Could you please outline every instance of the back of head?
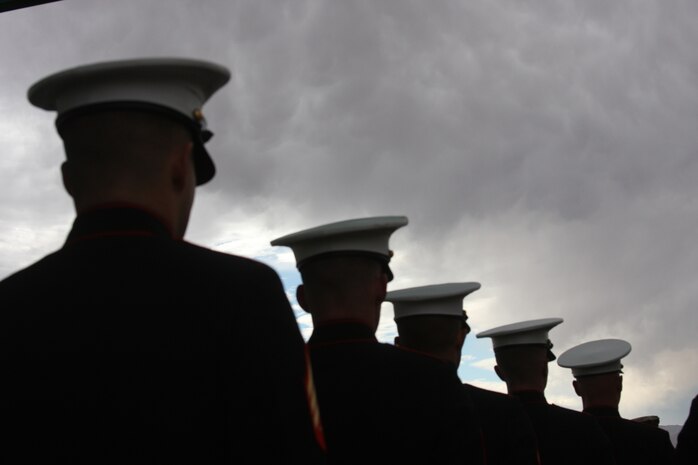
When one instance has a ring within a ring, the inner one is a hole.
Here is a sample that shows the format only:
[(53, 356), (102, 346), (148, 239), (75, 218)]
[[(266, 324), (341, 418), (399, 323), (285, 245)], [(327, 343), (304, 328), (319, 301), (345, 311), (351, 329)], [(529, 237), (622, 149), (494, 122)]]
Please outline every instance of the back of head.
[(153, 113), (125, 110), (110, 110), (77, 116), (62, 123), (60, 130), (64, 143), (68, 166), (71, 172), (69, 191), (77, 201), (86, 196), (90, 197), (114, 190), (147, 191), (154, 188), (163, 181), (167, 164), (170, 156), (176, 149), (191, 142), (191, 135), (185, 127), (177, 122)]
[(460, 343), (459, 338), (463, 330), (463, 319), (446, 315), (424, 315), (395, 319), (400, 339), (400, 346), (437, 356), (449, 352)]
[(617, 408), (620, 402), (622, 389), (622, 378), (619, 372), (614, 373), (607, 373), (592, 375), (578, 377), (573, 383), (576, 392), (582, 399), (584, 408), (603, 407), (608, 407)]
[(495, 354), (498, 368), (497, 372), (507, 384), (510, 393), (516, 391), (531, 390), (543, 392), (547, 384), (548, 368), (548, 347), (540, 345), (518, 345), (516, 346), (507, 346), (496, 349)]
[[(311, 311), (340, 307), (360, 309), (367, 305), (375, 306), (375, 301), (380, 290), (376, 285), (382, 281), (380, 277), (385, 276), (384, 269), (380, 262), (369, 257), (350, 255), (324, 256), (304, 264), (299, 270), (304, 284), (306, 300)], [(381, 302), (384, 295), (379, 298)]]

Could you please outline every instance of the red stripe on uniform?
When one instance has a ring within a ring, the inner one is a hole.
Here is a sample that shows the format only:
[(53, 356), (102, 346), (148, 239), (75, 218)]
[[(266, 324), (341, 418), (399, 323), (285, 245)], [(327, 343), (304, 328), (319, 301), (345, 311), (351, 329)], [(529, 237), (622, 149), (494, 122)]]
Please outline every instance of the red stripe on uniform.
[(316, 440), (322, 450), (326, 452), (326, 444), (323, 427), (321, 421), (319, 405), (318, 405), (309, 353), (308, 347), (306, 344), (304, 348), (306, 369), (305, 376), (305, 389), (314, 432)]

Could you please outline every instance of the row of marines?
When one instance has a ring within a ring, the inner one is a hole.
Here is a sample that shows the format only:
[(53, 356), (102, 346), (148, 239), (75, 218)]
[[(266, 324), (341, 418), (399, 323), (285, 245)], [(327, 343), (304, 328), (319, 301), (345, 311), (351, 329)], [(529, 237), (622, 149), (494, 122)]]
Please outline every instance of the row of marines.
[[(28, 99), (37, 107), (57, 112), (56, 126), (67, 155), (61, 169), (64, 186), (73, 200), (77, 215), (63, 247), (0, 282), (0, 365), (4, 370), (0, 389), (1, 463), (206, 463), (557, 464), (694, 463), (696, 443), (696, 402), (681, 434), (676, 456), (665, 432), (619, 418), (620, 360), (630, 349), (626, 342), (614, 340), (579, 346), (562, 355), (558, 363), (572, 368), (586, 414), (550, 405), (544, 397), (548, 362), (553, 359), (548, 333), (561, 319), (534, 320), (496, 328), (478, 335), (492, 338), (499, 376), (506, 382), (509, 396), (461, 383), (457, 374), (463, 343), (470, 330), (462, 305), (463, 298), (480, 287), (478, 283), (454, 283), (386, 292), (391, 279), (389, 236), (408, 222), (405, 217), (366, 218), (329, 224), (275, 239), (271, 244), (292, 247), (302, 279), (296, 301), (312, 315), (314, 330), (305, 344), (277, 273), (259, 262), (199, 247), (184, 240), (196, 188), (215, 177), (215, 165), (204, 145), (212, 136), (200, 107), (231, 77), (226, 67), (197, 60), (160, 58), (98, 63), (56, 73), (31, 86)], [(393, 302), (399, 336), (394, 345), (379, 343), (375, 336), (383, 301)]]
[[(464, 342), (470, 330), (461, 302), (469, 294), (481, 288), (479, 283), (450, 283), (410, 288), (385, 293), (387, 283), (392, 277), (388, 239), (395, 230), (407, 224), (406, 216), (355, 219), (316, 227), (276, 239), (271, 244), (287, 246), (293, 249), (303, 282), (296, 291), (299, 304), (312, 315), (314, 328), (309, 341), (321, 410), (327, 413), (325, 428), (329, 444), (351, 459), (346, 463), (362, 462), (368, 451), (381, 451), (379, 463), (434, 463), (434, 451), (447, 453), (438, 458), (447, 462), (453, 448), (429, 447), (421, 459), (411, 462), (429, 443), (435, 446), (450, 436), (450, 442), (463, 448), (455, 451), (475, 463), (518, 464), (673, 464), (675, 452), (667, 431), (621, 418), (618, 409), (622, 390), (621, 361), (631, 350), (629, 343), (615, 339), (593, 341), (568, 349), (557, 363), (573, 370), (575, 391), (583, 399), (584, 413), (549, 404), (545, 397), (549, 362), (555, 360), (548, 331), (564, 321), (558, 317), (518, 322), (482, 332), (476, 336), (491, 338), (496, 358), (495, 372), (506, 383), (509, 396), (461, 383), (457, 374)], [(398, 333), (394, 346), (378, 344), (375, 338), (382, 300), (392, 302)], [(450, 371), (447, 378), (429, 370), (437, 365)], [(441, 408), (440, 420), (431, 418)], [(356, 447), (357, 442), (369, 448)]]

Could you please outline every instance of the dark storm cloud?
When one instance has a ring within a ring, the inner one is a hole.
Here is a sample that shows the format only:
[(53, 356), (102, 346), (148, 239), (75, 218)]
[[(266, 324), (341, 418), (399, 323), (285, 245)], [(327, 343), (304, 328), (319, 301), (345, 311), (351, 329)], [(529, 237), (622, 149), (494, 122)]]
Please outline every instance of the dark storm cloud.
[[(687, 1), (431, 1), (106, 1), (62, 1), (0, 16), (1, 107), (7, 116), (1, 124), (7, 144), (2, 160), (0, 271), (3, 275), (61, 244), (73, 211), (57, 176), (62, 147), (52, 128), (53, 116), (28, 106), (25, 88), (45, 74), (80, 63), (137, 56), (189, 56), (220, 62), (233, 68), (233, 80), (206, 105), (206, 115), (216, 136), (209, 145), (219, 168), (218, 177), (200, 191), (189, 231), (189, 239), (221, 249), (266, 254), (269, 240), (300, 228), (361, 215), (407, 214), (411, 224), (394, 235), (396, 288), (441, 281), (478, 280), (484, 285), (467, 306), (478, 329), (530, 318), (561, 316), (567, 321), (554, 331), (559, 350), (592, 338), (626, 337), (634, 346), (624, 394), (639, 417), (643, 402), (658, 406), (675, 422), (683, 421), (680, 409), (698, 388), (698, 381), (680, 375), (696, 368), (696, 317), (698, 258), (693, 237), (698, 225), (698, 130), (698, 31), (694, 26), (698, 5)], [(573, 396), (567, 379), (559, 380), (552, 395)], [(665, 379), (681, 380), (668, 405)], [(662, 378), (649, 381), (660, 366)], [(28, 251), (11, 246), (19, 240)]]

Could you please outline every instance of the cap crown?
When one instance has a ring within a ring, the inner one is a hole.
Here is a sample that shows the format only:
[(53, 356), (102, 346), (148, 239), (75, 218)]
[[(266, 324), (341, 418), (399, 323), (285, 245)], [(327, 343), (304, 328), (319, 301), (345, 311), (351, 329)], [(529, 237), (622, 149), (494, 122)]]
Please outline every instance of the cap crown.
[(548, 334), (551, 329), (564, 321), (562, 318), (546, 318), (544, 319), (528, 320), (498, 327), (479, 333), (475, 336), (478, 338), (488, 337), (492, 339), (493, 347), (496, 349), (502, 347), (518, 345), (541, 344), (547, 344), (549, 340)]
[(626, 341), (618, 339), (603, 339), (588, 342), (578, 345), (569, 349), (561, 355), (558, 360), (558, 365), (567, 368), (571, 368), (572, 372), (575, 377), (609, 373), (621, 372), (623, 366), (620, 361), (631, 352), (632, 348), (630, 344)]
[(463, 317), (463, 308), (462, 301), (467, 295), (481, 288), (480, 282), (464, 282), (462, 283), (449, 283), (409, 288), (388, 292), (385, 299), (393, 304), (395, 320), (411, 316), (438, 315)]
[(230, 73), (228, 69), (217, 64), (204, 61), (178, 58), (153, 58), (112, 61), (87, 65), (68, 69), (51, 75), (34, 84), (28, 91), (28, 97), (31, 103), (46, 110), (56, 111), (60, 114), (77, 108), (100, 103), (125, 102), (139, 102), (163, 106), (176, 111), (189, 118), (221, 87), (230, 79)]
[(408, 219), (404, 216), (381, 216), (355, 219), (332, 223), (308, 229), (281, 237), (270, 242), (272, 246), (287, 246), (293, 250), (298, 267), (302, 266), (303, 262), (322, 255), (334, 253), (364, 253), (375, 254), (389, 260), (391, 256), (389, 245), (389, 239), (394, 231), (408, 224)]

